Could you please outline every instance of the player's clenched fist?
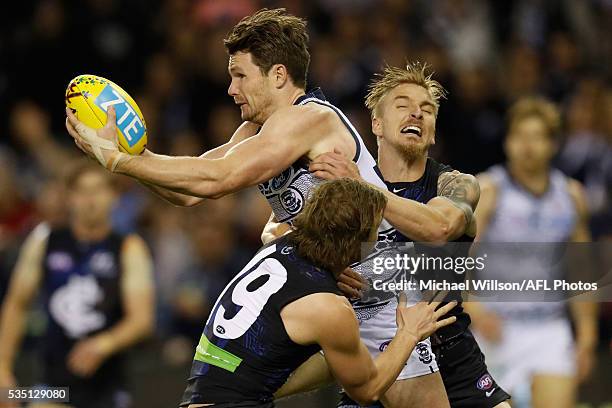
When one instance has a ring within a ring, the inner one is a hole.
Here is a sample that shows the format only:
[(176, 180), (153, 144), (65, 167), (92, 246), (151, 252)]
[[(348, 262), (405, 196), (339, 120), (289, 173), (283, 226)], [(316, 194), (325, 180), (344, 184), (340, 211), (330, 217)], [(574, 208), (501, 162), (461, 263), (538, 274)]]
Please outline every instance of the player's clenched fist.
[(456, 301), (451, 302), (437, 310), (436, 309), (442, 302), (434, 302), (428, 303), (424, 302), (420, 302), (410, 307), (406, 307), (407, 301), (406, 294), (400, 293), (399, 302), (396, 312), (396, 318), (398, 331), (402, 331), (415, 337), (417, 342), (426, 339), (438, 329), (453, 323), (457, 320), (454, 316), (438, 321), (438, 319), (446, 314), (457, 305)]

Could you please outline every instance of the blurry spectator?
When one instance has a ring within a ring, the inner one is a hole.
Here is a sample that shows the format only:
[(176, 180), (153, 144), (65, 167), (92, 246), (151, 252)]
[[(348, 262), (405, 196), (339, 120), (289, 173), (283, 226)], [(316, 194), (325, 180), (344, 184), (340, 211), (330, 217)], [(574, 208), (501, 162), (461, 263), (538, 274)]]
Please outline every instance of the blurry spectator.
[(57, 178), (46, 183), (39, 192), (36, 198), (35, 205), (36, 210), (39, 220), (47, 223), (53, 228), (59, 228), (67, 225), (69, 212), (64, 199), (67, 193), (63, 182)]
[(430, 37), (438, 40), (445, 48), (453, 65), (460, 69), (471, 68), (493, 60), (494, 40), (492, 36), (491, 18), (488, 2), (481, 0), (436, 0), (427, 2), (431, 15), (426, 24), (426, 30)]
[[(608, 133), (611, 119), (612, 105), (609, 95), (611, 91), (604, 88), (604, 84), (596, 79), (582, 80), (578, 85), (568, 104), (567, 125), (567, 140), (560, 153), (558, 160), (559, 167), (570, 176), (576, 178), (584, 184), (587, 196), (590, 211), (595, 214), (610, 212), (610, 202), (612, 191), (612, 140)], [(594, 229), (602, 225), (593, 224)], [(600, 231), (595, 231), (598, 236)]]
[(0, 250), (8, 248), (22, 238), (20, 237), (30, 229), (34, 220), (34, 205), (26, 199), (22, 191), (23, 186), (20, 182), (14, 161), (7, 152), (0, 151)]
[(504, 125), (504, 103), (496, 92), (496, 83), (491, 72), (483, 66), (461, 70), (455, 74), (454, 92), (449, 93), (448, 103), (443, 103), (440, 108), (439, 141), (444, 147), (443, 151), (450, 155), (447, 158), (454, 167), (468, 173), (475, 173), (503, 159), (502, 145)]
[(248, 259), (253, 254), (245, 250), (240, 241), (236, 239), (235, 228), (232, 221), (235, 210), (235, 200), (231, 196), (218, 200), (205, 202), (190, 212), (185, 220), (193, 250), (192, 262), (176, 276), (171, 301), (173, 319), (174, 333), (189, 338), (195, 344), (201, 335), (202, 323), (206, 318), (211, 307), (210, 301), (218, 296), (223, 288)]
[(29, 178), (28, 188), (33, 189), (38, 181), (48, 178), (60, 178), (63, 174), (63, 169), (65, 164), (76, 157), (76, 149), (68, 149), (64, 144), (70, 143), (66, 138), (64, 143), (58, 143), (52, 132), (49, 114), (31, 100), (25, 100), (16, 104), (11, 114), (11, 128), (13, 139), (20, 148), (24, 149), (25, 154), (20, 157), (21, 175)]

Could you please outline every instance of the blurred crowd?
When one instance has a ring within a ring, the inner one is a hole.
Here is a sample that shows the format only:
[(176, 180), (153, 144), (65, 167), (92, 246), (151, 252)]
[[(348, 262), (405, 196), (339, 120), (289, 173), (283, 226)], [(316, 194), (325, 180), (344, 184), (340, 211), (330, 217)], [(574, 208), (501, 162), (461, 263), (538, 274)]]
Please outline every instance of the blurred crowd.
[[(369, 80), (386, 63), (399, 66), (407, 59), (431, 63), (436, 77), (449, 91), (448, 99), (441, 104), (434, 157), (464, 172), (477, 173), (502, 160), (506, 108), (520, 96), (542, 94), (559, 104), (564, 115), (563, 142), (557, 160), (557, 166), (586, 185), (594, 239), (612, 239), (612, 70), (612, 2), (608, 0), (295, 0), (275, 1), (253, 0), (85, 0), (81, 1), (43, 0), (12, 2), (12, 11), (0, 13), (0, 300), (24, 235), (41, 219), (56, 225), (66, 223), (62, 186), (59, 180), (64, 164), (79, 153), (64, 129), (64, 90), (70, 79), (85, 72), (109, 78), (127, 90), (140, 105), (148, 125), (149, 148), (155, 152), (174, 155), (197, 155), (226, 141), (240, 122), (239, 112), (228, 95), (227, 56), (221, 40), (239, 19), (262, 7), (283, 7), (308, 20), (312, 49), (308, 88), (320, 86), (330, 100), (346, 112), (375, 154), (376, 146), (370, 131), (370, 117), (362, 102)], [(176, 208), (153, 196), (130, 179), (120, 179), (121, 201), (114, 214), (115, 226), (122, 231), (139, 231), (149, 243), (154, 257), (159, 300), (158, 337), (164, 340), (168, 359), (190, 360), (211, 303), (226, 283), (260, 245), (260, 231), (269, 216), (269, 208), (256, 189), (188, 209)]]

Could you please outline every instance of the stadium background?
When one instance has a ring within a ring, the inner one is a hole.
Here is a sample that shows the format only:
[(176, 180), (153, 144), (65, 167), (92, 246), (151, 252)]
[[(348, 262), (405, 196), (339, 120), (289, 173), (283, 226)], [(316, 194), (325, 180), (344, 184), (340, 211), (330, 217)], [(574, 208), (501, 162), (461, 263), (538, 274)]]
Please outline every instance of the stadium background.
[[(111, 78), (135, 97), (148, 123), (150, 148), (157, 153), (197, 155), (224, 142), (239, 123), (239, 113), (226, 93), (229, 84), (222, 38), (236, 21), (261, 7), (282, 7), (309, 20), (312, 59), (308, 87), (321, 86), (329, 99), (347, 112), (375, 154), (375, 141), (369, 130), (369, 115), (362, 103), (367, 83), (384, 62), (400, 66), (405, 59), (428, 61), (436, 71), (436, 78), (451, 92), (439, 111), (435, 157), (465, 172), (476, 173), (503, 160), (504, 113), (507, 107), (520, 96), (542, 94), (558, 103), (564, 115), (563, 146), (556, 160), (557, 167), (585, 184), (592, 216), (591, 229), (595, 240), (612, 240), (612, 93), (610, 64), (612, 57), (612, 2), (608, 0), (328, 0), (306, 1), (207, 0), (145, 1), (90, 0), (80, 1), (43, 0), (14, 2), (0, 14), (0, 300), (5, 290), (18, 249), (26, 233), (41, 219), (58, 225), (66, 222), (62, 188), (57, 178), (67, 157), (80, 156), (64, 129), (64, 88), (72, 77), (85, 72)], [(189, 209), (173, 208), (126, 178), (121, 178), (121, 201), (115, 213), (115, 226), (123, 231), (137, 231), (145, 237), (153, 250), (158, 294), (158, 325), (155, 337), (131, 354), (130, 376), (139, 407), (174, 407), (182, 391), (191, 357), (211, 303), (229, 278), (259, 246), (259, 235), (270, 211), (256, 189)], [(581, 389), (581, 400), (596, 408), (612, 402), (611, 359), (612, 309), (603, 304), (598, 369)], [(16, 373), (23, 386), (37, 377), (35, 346), (45, 321), (34, 311)], [(335, 397), (330, 390), (289, 405), (316, 406)]]

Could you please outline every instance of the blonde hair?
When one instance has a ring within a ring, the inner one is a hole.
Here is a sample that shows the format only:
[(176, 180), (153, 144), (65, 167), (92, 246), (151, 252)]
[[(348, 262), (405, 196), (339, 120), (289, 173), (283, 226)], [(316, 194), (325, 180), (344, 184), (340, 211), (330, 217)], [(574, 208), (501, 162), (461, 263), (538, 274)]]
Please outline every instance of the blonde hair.
[(545, 125), (551, 138), (556, 139), (559, 133), (561, 126), (561, 119), (559, 110), (554, 103), (542, 97), (526, 97), (518, 100), (508, 111), (508, 125), (510, 130), (518, 121), (531, 117), (539, 118)]
[(434, 102), (437, 113), (439, 107), (440, 99), (446, 98), (447, 92), (440, 83), (432, 78), (433, 73), (429, 71), (429, 66), (425, 63), (417, 62), (411, 63), (407, 62), (405, 68), (392, 67), (387, 65), (381, 74), (376, 74), (374, 79), (369, 86), (365, 102), (366, 107), (371, 111), (372, 117), (384, 96), (393, 89), (402, 84), (415, 84), (424, 87), (432, 98)]

